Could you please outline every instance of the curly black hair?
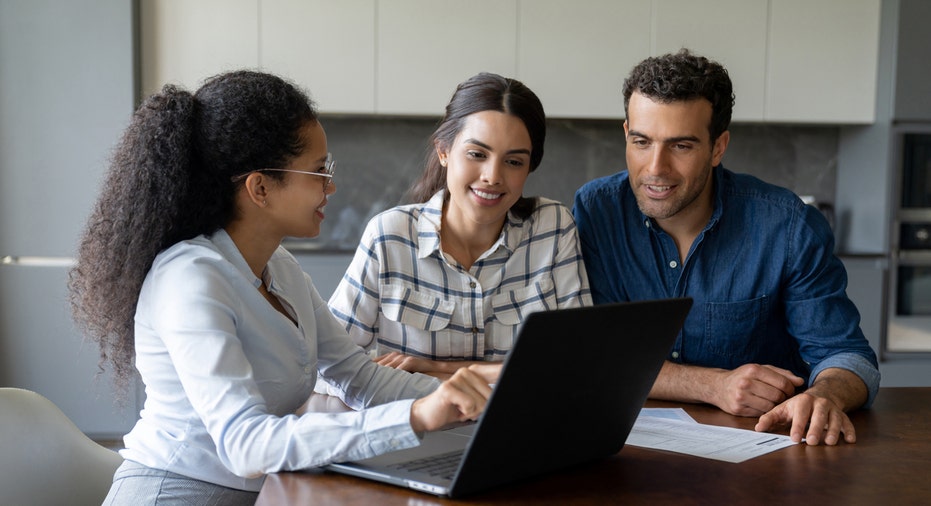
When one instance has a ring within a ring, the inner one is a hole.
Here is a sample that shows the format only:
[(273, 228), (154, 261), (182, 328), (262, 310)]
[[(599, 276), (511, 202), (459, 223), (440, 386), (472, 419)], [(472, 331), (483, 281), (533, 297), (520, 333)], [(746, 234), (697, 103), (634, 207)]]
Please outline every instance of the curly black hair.
[[(70, 271), (68, 284), (73, 317), (86, 336), (99, 344), (101, 367), (110, 364), (119, 393), (122, 397), (134, 372), (134, 318), (139, 291), (157, 253), (175, 243), (217, 230), (236, 218), (235, 193), (240, 183), (232, 183), (232, 177), (262, 168), (280, 168), (300, 154), (304, 146), (301, 129), (318, 118), (314, 103), (301, 90), (278, 76), (252, 71), (235, 71), (210, 78), (193, 94), (170, 84), (146, 99), (135, 112), (111, 159), (109, 169), (78, 246), (76, 266)], [(270, 172), (269, 177), (282, 177)]]
[(635, 91), (653, 100), (665, 103), (702, 98), (706, 99), (712, 104), (712, 119), (709, 128), (712, 143), (729, 128), (734, 102), (732, 84), (727, 71), (721, 64), (690, 52), (687, 48), (678, 52), (645, 59), (634, 67), (623, 86), (624, 107), (626, 116), (630, 98)]
[[(530, 173), (538, 167), (543, 157), (546, 132), (545, 113), (541, 102), (534, 92), (520, 81), (491, 73), (480, 73), (459, 84), (446, 108), (446, 112), (432, 136), (427, 151), (424, 172), (408, 191), (406, 201), (419, 203), (428, 201), (436, 192), (446, 187), (446, 168), (442, 166), (434, 146), (450, 147), (462, 129), (468, 116), (482, 111), (496, 111), (515, 116), (523, 122), (531, 139)], [(521, 196), (511, 209), (516, 215), (526, 219), (533, 211), (538, 199)]]

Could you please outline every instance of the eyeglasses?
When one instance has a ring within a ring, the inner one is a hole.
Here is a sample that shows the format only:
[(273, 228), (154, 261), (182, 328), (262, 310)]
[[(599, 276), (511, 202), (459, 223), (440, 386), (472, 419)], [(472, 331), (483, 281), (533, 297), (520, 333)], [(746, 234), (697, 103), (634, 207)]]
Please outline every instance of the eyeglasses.
[(254, 172), (265, 172), (269, 171), (278, 172), (287, 172), (318, 176), (326, 178), (323, 184), (324, 193), (328, 188), (334, 175), (336, 161), (333, 159), (332, 154), (328, 153), (324, 165), (324, 172), (313, 172), (288, 169), (266, 168), (248, 172), (231, 178), (231, 182), (237, 182), (247, 177)]

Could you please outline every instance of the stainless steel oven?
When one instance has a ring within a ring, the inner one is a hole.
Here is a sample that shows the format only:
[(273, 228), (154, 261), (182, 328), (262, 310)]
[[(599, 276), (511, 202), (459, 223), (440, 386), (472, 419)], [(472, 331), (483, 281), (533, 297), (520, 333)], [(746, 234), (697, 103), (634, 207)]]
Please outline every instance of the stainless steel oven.
[(926, 129), (912, 128), (898, 131), (896, 135), (898, 168), (897, 181), (897, 209), (892, 229), (889, 322), (886, 344), (887, 352), (931, 352), (931, 125)]

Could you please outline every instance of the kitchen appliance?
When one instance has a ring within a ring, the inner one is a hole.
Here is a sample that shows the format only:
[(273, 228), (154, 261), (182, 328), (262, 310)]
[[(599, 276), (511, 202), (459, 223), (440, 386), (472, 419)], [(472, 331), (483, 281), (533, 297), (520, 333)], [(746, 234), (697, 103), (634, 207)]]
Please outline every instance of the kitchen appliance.
[(886, 348), (890, 352), (931, 351), (931, 127), (902, 126), (895, 133), (898, 165), (896, 191), (897, 206), (892, 231), (890, 267), (891, 271), (888, 330)]

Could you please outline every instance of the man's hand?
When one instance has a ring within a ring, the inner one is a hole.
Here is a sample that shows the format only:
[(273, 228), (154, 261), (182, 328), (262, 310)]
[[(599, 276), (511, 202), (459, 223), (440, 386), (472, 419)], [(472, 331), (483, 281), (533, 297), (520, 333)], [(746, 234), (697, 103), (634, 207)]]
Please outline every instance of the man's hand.
[(747, 364), (730, 371), (724, 371), (717, 375), (710, 402), (728, 413), (739, 416), (758, 416), (768, 412), (794, 395), (796, 388), (804, 385), (804, 379), (787, 370), (769, 365)]
[(800, 443), (803, 437), (808, 445), (817, 445), (822, 442), (827, 445), (834, 445), (838, 443), (840, 433), (844, 434), (845, 441), (849, 443), (856, 443), (856, 436), (854, 426), (842, 408), (833, 401), (827, 398), (814, 395), (806, 391), (801, 393), (782, 403), (774, 409), (760, 417), (755, 427), (756, 431), (764, 432), (773, 430), (778, 427), (792, 424), (789, 434), (793, 442)]
[(868, 391), (864, 382), (855, 373), (839, 368), (829, 368), (821, 371), (806, 391), (795, 396), (795, 388), (803, 385), (803, 380), (789, 371), (769, 365), (747, 364), (731, 371), (665, 362), (650, 394), (650, 398), (683, 402), (702, 402), (712, 404), (731, 414), (739, 416), (761, 416), (754, 430), (765, 431), (791, 424), (789, 436), (798, 443), (804, 438), (809, 445), (825, 444), (834, 446), (839, 440), (839, 434), (843, 433), (847, 442), (852, 443), (856, 441), (855, 429), (846, 414), (847, 411), (861, 407), (868, 399)]
[(666, 361), (650, 393), (651, 398), (671, 401), (708, 403), (716, 406), (728, 413), (739, 416), (760, 416), (794, 395), (796, 387), (803, 386), (804, 380), (787, 370), (768, 365), (748, 364), (733, 370), (729, 370), (674, 363)]
[(791, 425), (790, 436), (797, 443), (804, 437), (808, 445), (817, 445), (821, 443), (828, 445), (837, 445), (842, 432), (847, 443), (856, 443), (856, 435), (853, 425), (846, 412), (861, 406), (866, 402), (868, 395), (866, 386), (860, 378), (850, 371), (837, 368), (828, 368), (819, 374), (809, 389), (782, 403), (774, 409), (760, 417), (754, 430), (761, 431), (768, 431), (778, 426)]

